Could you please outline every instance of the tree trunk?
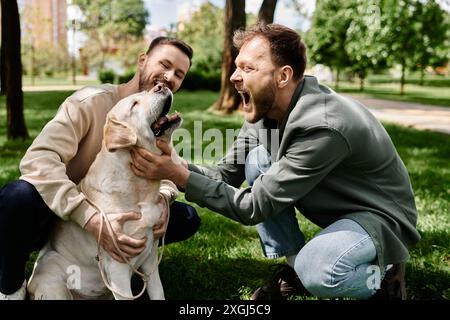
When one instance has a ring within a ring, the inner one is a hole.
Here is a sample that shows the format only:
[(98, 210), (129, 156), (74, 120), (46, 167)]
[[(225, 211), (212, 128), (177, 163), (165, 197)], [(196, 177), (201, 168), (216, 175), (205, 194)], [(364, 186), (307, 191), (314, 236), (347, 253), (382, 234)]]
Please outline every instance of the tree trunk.
[(339, 86), (340, 74), (340, 70), (338, 67), (336, 74), (335, 89), (336, 91), (339, 90)]
[(105, 68), (106, 54), (106, 48), (101, 47), (101, 54), (100, 69), (104, 69)]
[(421, 72), (419, 84), (421, 86), (425, 85), (424, 84), (425, 69), (424, 68), (422, 64), (420, 71), (421, 69)]
[(275, 8), (277, 3), (277, 0), (263, 0), (263, 1), (260, 8), (258, 16), (258, 21), (267, 24), (273, 23), (274, 17)]
[(6, 93), (6, 73), (5, 54), (5, 46), (2, 45), (0, 49), (1, 50), (0, 53), (0, 95), (5, 95)]
[[(6, 72), (5, 57), (5, 53), (6, 47), (5, 47), (2, 42), (0, 50), (0, 95), (5, 95), (6, 93)], [(1, 18), (1, 39), (5, 39), (6, 38), (5, 31), (5, 19)]]
[(36, 69), (36, 64), (35, 51), (35, 47), (33, 42), (31, 45), (30, 51), (31, 49), (31, 85), (33, 86), (35, 85)]
[(401, 76), (400, 91), (400, 95), (403, 96), (404, 94), (405, 77), (405, 73), (406, 65), (405, 61), (402, 61), (401, 70)]
[(245, 28), (246, 17), (245, 12), (245, 1), (227, 0), (225, 6), (225, 18), (224, 41), (224, 45), (223, 58), (221, 72), (221, 89), (219, 98), (212, 107), (215, 110), (225, 113), (230, 113), (238, 109), (241, 103), (241, 100), (239, 95), (229, 79), (235, 70), (235, 66), (234, 61), (238, 53), (232, 42), (234, 31), (240, 28)]
[(7, 129), (7, 137), (12, 139), (19, 138), (28, 138), (27, 129), (25, 123), (23, 111), (22, 73), (20, 35), (20, 22), (17, 1), (9, 0), (1, 0), (2, 19), (6, 20), (2, 25), (6, 28), (2, 42), (5, 48), (6, 84)]
[(76, 61), (75, 52), (73, 52), (72, 55), (71, 60), (72, 76), (72, 84), (75, 85), (76, 85)]
[(364, 81), (365, 77), (364, 73), (360, 73), (358, 74), (360, 82), (360, 87), (359, 89), (361, 92), (364, 91)]

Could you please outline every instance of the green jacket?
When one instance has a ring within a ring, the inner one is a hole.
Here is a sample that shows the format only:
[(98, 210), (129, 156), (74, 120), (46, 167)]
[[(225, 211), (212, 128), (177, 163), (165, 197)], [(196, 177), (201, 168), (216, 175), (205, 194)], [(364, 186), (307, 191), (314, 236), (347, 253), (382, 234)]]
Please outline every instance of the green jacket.
[[(191, 172), (186, 189), (186, 199), (244, 224), (253, 225), (277, 214), (287, 207), (293, 205), (308, 219), (321, 227), (325, 227), (339, 219), (348, 218), (360, 224), (371, 236), (377, 250), (378, 263), (382, 268), (387, 265), (406, 261), (409, 256), (407, 248), (421, 240), (416, 228), (417, 214), (412, 188), (406, 169), (385, 129), (369, 110), (357, 102), (341, 96), (319, 83), (315, 77), (306, 76), (295, 92), (287, 115), (276, 131), (268, 131), (279, 134), (280, 141), (278, 150), (274, 150), (274, 134), (264, 137), (259, 133), (275, 127), (267, 118), (253, 124), (245, 122), (234, 144), (216, 167), (189, 166)], [(249, 150), (262, 143), (272, 154), (273, 162), (266, 174), (260, 176), (251, 187), (238, 189), (245, 179), (245, 158)]]

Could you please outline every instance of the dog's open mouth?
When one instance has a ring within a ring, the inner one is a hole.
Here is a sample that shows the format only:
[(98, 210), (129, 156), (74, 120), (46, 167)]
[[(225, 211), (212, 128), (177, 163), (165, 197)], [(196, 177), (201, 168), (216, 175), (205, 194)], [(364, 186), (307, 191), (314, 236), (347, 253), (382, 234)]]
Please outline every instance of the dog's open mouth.
[(164, 105), (160, 115), (159, 116), (156, 121), (151, 124), (151, 129), (155, 137), (161, 137), (168, 129), (176, 127), (181, 122), (181, 118), (180, 113), (176, 112), (171, 115), (167, 115), (170, 109), (172, 104), (172, 96), (171, 94), (167, 96), (165, 102), (164, 100)]
[(151, 126), (151, 128), (156, 138), (157, 137), (161, 137), (167, 129), (168, 129), (180, 123), (181, 119), (180, 115), (177, 111), (175, 114), (169, 115), (161, 115)]

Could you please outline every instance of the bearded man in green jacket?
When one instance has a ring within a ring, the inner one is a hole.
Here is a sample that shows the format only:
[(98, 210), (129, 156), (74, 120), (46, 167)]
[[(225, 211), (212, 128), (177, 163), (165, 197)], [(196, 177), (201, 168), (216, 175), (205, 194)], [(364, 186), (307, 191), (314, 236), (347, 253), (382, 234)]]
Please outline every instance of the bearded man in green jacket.
[[(135, 174), (152, 179), (169, 179), (186, 192), (185, 199), (247, 225), (256, 225), (264, 253), (269, 258), (287, 257), (287, 264), (280, 268), (269, 283), (254, 292), (252, 299), (269, 299), (284, 298), (293, 293), (301, 293), (304, 289), (321, 298), (336, 297), (398, 299), (405, 299), (404, 266), (409, 257), (408, 248), (418, 242), (421, 237), (416, 229), (417, 213), (413, 192), (407, 171), (388, 134), (378, 120), (361, 104), (337, 94), (332, 90), (318, 83), (316, 78), (304, 75), (306, 60), (305, 46), (296, 32), (282, 25), (270, 24), (253, 26), (249, 30), (235, 32), (234, 43), (240, 52), (235, 61), (237, 67), (230, 79), (242, 97), (245, 121), (234, 144), (217, 166), (208, 167), (189, 164), (185, 161), (173, 161), (171, 148), (162, 142), (158, 145), (163, 151), (163, 156), (156, 156), (139, 149), (133, 152)], [(309, 220), (324, 229), (306, 243), (296, 218), (295, 207)], [(244, 180), (248, 181), (249, 187), (239, 189)]]

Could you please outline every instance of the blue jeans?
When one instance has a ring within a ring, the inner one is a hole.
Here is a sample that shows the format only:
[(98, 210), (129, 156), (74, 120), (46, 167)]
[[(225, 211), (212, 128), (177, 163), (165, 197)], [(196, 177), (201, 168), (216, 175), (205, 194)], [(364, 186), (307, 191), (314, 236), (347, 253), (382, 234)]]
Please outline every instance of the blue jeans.
[[(295, 270), (305, 288), (314, 295), (324, 298), (337, 297), (349, 297), (361, 299), (366, 299), (373, 295), (378, 287), (383, 276), (376, 264), (376, 249), (370, 236), (358, 223), (349, 219), (341, 219), (331, 224), (316, 235), (305, 245), (304, 237), (299, 228), (295, 214), (294, 205), (280, 213), (256, 226), (265, 256), (269, 258), (278, 258), (283, 256), (296, 255)], [(271, 157), (267, 150), (261, 145), (252, 150), (247, 156), (245, 171), (247, 182), (252, 185), (259, 175), (264, 174), (271, 165)]]

